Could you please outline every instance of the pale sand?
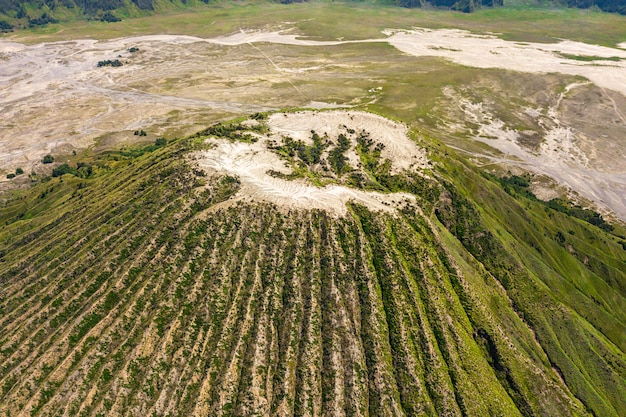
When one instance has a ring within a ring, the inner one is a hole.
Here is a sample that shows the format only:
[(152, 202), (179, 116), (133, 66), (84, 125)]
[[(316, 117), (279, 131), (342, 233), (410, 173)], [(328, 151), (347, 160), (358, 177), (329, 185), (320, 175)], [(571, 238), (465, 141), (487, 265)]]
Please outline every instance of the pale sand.
[[(264, 42), (315, 47), (352, 43), (385, 42), (405, 53), (417, 56), (438, 56), (463, 65), (482, 68), (498, 68), (535, 73), (558, 73), (584, 76), (599, 86), (626, 95), (626, 50), (626, 42), (612, 48), (564, 40), (553, 44), (525, 43), (506, 41), (490, 34), (478, 35), (455, 29), (416, 29), (408, 31), (387, 30), (380, 39), (353, 41), (315, 41), (285, 32), (240, 31), (232, 35), (209, 39), (186, 36), (161, 35), (132, 37), (107, 41), (84, 40), (41, 44), (29, 46), (0, 39), (0, 168), (9, 172), (19, 165), (28, 171), (38, 167), (42, 155), (49, 152), (66, 152), (91, 145), (94, 139), (109, 132), (120, 132), (167, 123), (169, 115), (177, 111), (184, 115), (202, 112), (243, 114), (270, 109), (240, 102), (211, 100), (211, 87), (221, 92), (226, 86), (212, 84), (201, 87), (207, 90), (206, 99), (194, 99), (166, 94), (156, 94), (130, 89), (117, 83), (153, 77), (167, 78), (181, 67), (198, 58), (192, 54), (186, 57), (185, 50), (199, 43), (210, 44), (225, 48), (238, 45)], [(572, 169), (571, 155), (567, 155), (568, 162), (559, 162), (568, 146), (561, 145), (559, 153), (552, 151), (544, 155), (523, 155), (526, 164), (537, 171), (551, 175), (562, 183), (612, 209), (626, 220), (626, 206), (622, 192), (626, 187), (625, 172), (615, 172), (609, 175), (578, 164), (584, 155), (575, 155), (576, 169)], [(124, 59), (130, 46), (151, 49), (158, 58), (159, 51), (176, 54), (177, 65), (130, 65), (112, 70), (95, 68), (98, 61), (120, 55)], [(486, 135), (502, 135), (498, 140), (485, 142), (513, 155), (522, 156), (510, 138), (517, 133), (497, 127), (498, 121), (494, 120), (481, 128)], [(587, 62), (564, 58), (561, 54), (619, 57), (624, 60)], [(556, 140), (568, 144), (566, 130), (560, 129), (547, 136), (545, 149), (549, 150)], [(185, 123), (196, 118), (183, 118), (179, 123)], [(326, 103), (311, 103), (317, 107), (325, 107)]]
[[(269, 137), (260, 136), (256, 143), (231, 142), (224, 139), (208, 139), (214, 148), (195, 154), (198, 166), (212, 173), (218, 173), (236, 176), (241, 182), (241, 188), (235, 197), (226, 204), (249, 200), (270, 202), (284, 208), (305, 209), (322, 209), (338, 215), (344, 215), (347, 211), (346, 202), (353, 201), (365, 205), (374, 210), (393, 212), (401, 204), (408, 202), (415, 203), (415, 197), (406, 193), (395, 193), (387, 194), (366, 191), (333, 184), (322, 187), (315, 186), (303, 179), (287, 180), (269, 176), (268, 171), (273, 170), (288, 174), (290, 170), (277, 154), (268, 149), (268, 142), (284, 135), (288, 135), (295, 139), (308, 140), (313, 129), (322, 136), (325, 132), (331, 137), (335, 137), (340, 133), (345, 133), (344, 125), (351, 127), (357, 126), (369, 132), (375, 141), (390, 144), (385, 149), (395, 171), (416, 170), (426, 167), (427, 161), (425, 152), (406, 136), (406, 128), (379, 116), (363, 112), (345, 111), (278, 113), (271, 116), (268, 122), (270, 129)], [(353, 141), (352, 151), (355, 145)]]

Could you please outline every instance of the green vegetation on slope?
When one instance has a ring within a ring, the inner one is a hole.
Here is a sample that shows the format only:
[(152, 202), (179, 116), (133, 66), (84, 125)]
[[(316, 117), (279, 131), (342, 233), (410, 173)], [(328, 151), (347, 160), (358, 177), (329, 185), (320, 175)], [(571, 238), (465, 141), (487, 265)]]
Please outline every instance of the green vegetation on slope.
[(291, 22), (300, 35), (324, 40), (380, 38), (384, 29), (410, 29), (415, 27), (432, 28), (457, 28), (471, 31), (496, 33), (508, 40), (532, 42), (558, 42), (562, 38), (614, 47), (625, 40), (626, 17), (587, 10), (546, 7), (503, 7), (483, 9), (471, 14), (455, 13), (439, 10), (409, 9), (383, 5), (357, 2), (282, 4), (261, 2), (257, 3), (219, 3), (201, 7), (165, 9), (154, 15), (128, 14), (129, 18), (119, 22), (83, 21), (68, 20), (61, 23), (21, 30), (10, 34), (13, 39), (30, 43), (88, 38), (107, 39), (144, 34), (180, 34), (204, 37), (211, 37), (237, 32), (242, 28), (251, 29), (285, 29), (284, 22)]
[(581, 415), (624, 416), (622, 402), (626, 395), (626, 301), (625, 252), (615, 235), (517, 194), (505, 192), (496, 180), (486, 178), (469, 165), (433, 150), (431, 154), (438, 165), (427, 188), (411, 189), (400, 175), (395, 176), (394, 190), (415, 191), (418, 205), (407, 204), (395, 215), (375, 213), (354, 203), (344, 219), (317, 210), (288, 211), (268, 204), (240, 203), (216, 209), (215, 204), (228, 199), (240, 187), (236, 177), (210, 176), (193, 168), (189, 153), (203, 147), (202, 136), (140, 151), (109, 152), (86, 160), (95, 170), (88, 179), (64, 174), (16, 194), (0, 211), (0, 416), (8, 416), (23, 411), (32, 415), (286, 415), (343, 411), (348, 415)]
[[(11, 31), (16, 28), (37, 27), (58, 23), (60, 21), (89, 20), (110, 23), (120, 22), (124, 18), (166, 13), (174, 11), (200, 7), (215, 4), (221, 5), (225, 3), (206, 0), (106, 0), (88, 1), (66, 0), (0, 0), (0, 31)], [(435, 7), (446, 10), (461, 11), (468, 13), (505, 5), (507, 9), (520, 11), (519, 2), (504, 2), (500, 0), (434, 0), (427, 2), (423, 0), (385, 0), (381, 2), (371, 1), (345, 1), (347, 5), (388, 6), (399, 6), (405, 10), (409, 8)], [(592, 8), (615, 13), (626, 14), (626, 4), (624, 0), (555, 0), (548, 2), (525, 2), (535, 8), (573, 7), (587, 9)], [(292, 0), (259, 1), (263, 7), (277, 3), (291, 6)], [(309, 3), (305, 0), (304, 2), (298, 1), (294, 3)]]
[[(149, 14), (154, 12), (161, 13), (179, 9), (190, 8), (209, 4), (210, 0), (105, 0), (89, 1), (67, 0), (46, 0), (42, 1), (28, 0), (0, 0), (0, 16), (14, 23), (13, 24), (1, 19), (0, 31), (10, 31), (16, 27), (36, 27), (70, 20), (85, 19), (111, 23), (122, 21), (121, 17), (138, 16)], [(482, 7), (501, 6), (503, 0), (438, 0), (432, 0), (429, 4), (452, 10), (457, 10), (465, 12), (472, 12)], [(425, 0), (394, 0), (384, 2), (385, 4), (411, 8), (416, 7), (422, 7), (426, 5)], [(273, 3), (291, 4), (294, 0), (280, 0)]]

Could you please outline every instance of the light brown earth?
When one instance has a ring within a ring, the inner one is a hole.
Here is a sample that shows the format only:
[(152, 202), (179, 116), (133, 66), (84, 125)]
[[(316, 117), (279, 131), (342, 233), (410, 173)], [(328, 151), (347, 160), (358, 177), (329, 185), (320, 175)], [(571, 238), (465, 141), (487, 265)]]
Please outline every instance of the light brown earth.
[[(555, 98), (554, 102), (543, 109), (526, 108), (525, 114), (535, 121), (536, 125), (523, 129), (513, 127), (511, 121), (505, 122), (498, 117), (498, 112), (490, 101), (474, 102), (462, 93), (450, 89), (445, 92), (449, 99), (445, 104), (456, 110), (451, 113), (459, 116), (454, 119), (469, 121), (472, 128), (459, 124), (448, 126), (457, 133), (468, 135), (474, 140), (486, 144), (500, 153), (472, 151), (473, 155), (510, 167), (520, 167), (532, 172), (550, 177), (558, 184), (564, 185), (586, 199), (595, 202), (603, 212), (610, 214), (604, 208), (610, 208), (619, 218), (626, 219), (626, 138), (626, 123), (612, 96), (587, 82), (576, 82), (566, 86), (564, 92)], [(549, 199), (558, 196), (553, 187), (546, 188), (535, 185), (539, 198)]]
[[(393, 212), (398, 205), (408, 202), (415, 202), (415, 197), (407, 193), (386, 194), (361, 190), (335, 184), (318, 187), (303, 179), (288, 180), (274, 177), (267, 173), (272, 170), (288, 174), (292, 171), (276, 153), (268, 149), (268, 145), (283, 136), (288, 136), (297, 140), (308, 142), (312, 129), (320, 135), (328, 134), (331, 138), (345, 132), (345, 126), (362, 129), (370, 133), (372, 139), (385, 145), (381, 156), (392, 161), (392, 171), (418, 170), (427, 167), (428, 162), (424, 150), (418, 147), (407, 135), (407, 128), (382, 117), (368, 113), (356, 111), (334, 111), (320, 112), (275, 113), (267, 120), (270, 131), (266, 136), (259, 135), (256, 143), (233, 142), (223, 139), (208, 139), (213, 148), (196, 155), (198, 165), (211, 173), (234, 175), (241, 181), (241, 187), (237, 195), (226, 202), (230, 206), (242, 200), (263, 201), (273, 203), (280, 207), (307, 209), (321, 209), (343, 216), (347, 210), (346, 205), (347, 201), (355, 201), (374, 210)], [(351, 147), (346, 153), (353, 166), (357, 166), (358, 160), (355, 150), (356, 142), (352, 141)]]
[[(626, 145), (624, 141), (626, 134), (626, 50), (566, 41), (553, 44), (525, 43), (505, 41), (492, 34), (477, 34), (454, 29), (429, 30), (416, 28), (410, 31), (386, 30), (381, 38), (358, 41), (318, 41), (300, 38), (289, 32), (240, 32), (227, 36), (209, 39), (186, 36), (145, 36), (104, 41), (86, 40), (26, 45), (0, 40), (0, 170), (7, 173), (21, 166), (26, 172), (43, 170), (40, 160), (45, 153), (63, 154), (98, 143), (107, 146), (120, 142), (137, 140), (132, 131), (139, 129), (148, 131), (147, 141), (157, 137), (188, 134), (215, 121), (232, 116), (287, 107), (309, 107), (316, 108), (361, 105), (374, 102), (386, 92), (379, 84), (393, 81), (393, 72), (388, 73), (389, 80), (371, 77), (371, 89), (364, 90), (362, 84), (368, 77), (366, 62), (355, 60), (359, 49), (386, 43), (407, 55), (438, 57), (466, 66), (481, 68), (499, 68), (535, 74), (557, 73), (585, 78), (570, 83), (559, 99), (542, 106), (526, 108), (527, 118), (535, 118), (541, 129), (526, 130), (498, 118), (488, 106), (470, 102), (451, 85), (447, 98), (463, 107), (449, 112), (449, 116), (456, 114), (465, 119), (447, 121), (445, 136), (464, 131), (457, 128), (467, 121), (481, 125), (471, 137), (509, 155), (499, 160), (551, 176), (559, 183), (611, 210), (626, 220)], [(120, 59), (125, 65), (118, 68), (96, 68), (99, 60)], [(610, 58), (614, 60), (582, 61), (566, 58), (563, 54)], [(360, 78), (361, 84), (350, 84), (350, 75)], [(138, 47), (140, 52), (128, 53), (129, 47)], [(590, 118), (598, 121), (596, 126), (588, 122)]]

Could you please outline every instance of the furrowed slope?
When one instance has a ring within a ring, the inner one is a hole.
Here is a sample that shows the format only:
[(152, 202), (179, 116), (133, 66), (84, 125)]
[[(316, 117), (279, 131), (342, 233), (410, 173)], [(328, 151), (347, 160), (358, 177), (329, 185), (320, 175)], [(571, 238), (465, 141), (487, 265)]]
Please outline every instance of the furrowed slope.
[[(111, 152), (93, 162), (98, 175), (84, 180), (68, 175), (37, 185), (3, 206), (0, 237), (0, 415), (419, 415), (623, 415), (621, 404), (626, 395), (624, 252), (615, 236), (517, 195), (505, 193), (499, 184), (435, 147), (428, 155), (437, 163), (430, 179), (374, 169), (367, 172), (379, 192), (407, 192), (416, 197), (381, 212), (357, 201), (348, 204), (344, 215), (322, 209), (285, 208), (272, 203), (236, 198), (246, 183), (218, 171), (208, 176), (193, 161), (194, 154), (215, 150), (203, 133), (198, 138), (183, 140), (145, 152)], [(220, 125), (211, 132), (229, 131), (227, 126)], [(557, 230), (567, 235), (556, 240)]]

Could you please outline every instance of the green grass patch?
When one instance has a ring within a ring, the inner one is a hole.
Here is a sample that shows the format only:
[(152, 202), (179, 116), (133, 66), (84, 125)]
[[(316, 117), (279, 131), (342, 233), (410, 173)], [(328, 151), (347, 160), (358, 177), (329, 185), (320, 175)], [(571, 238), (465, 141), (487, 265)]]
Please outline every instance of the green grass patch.
[(608, 61), (619, 62), (625, 59), (617, 56), (606, 57), (587, 55), (578, 55), (562, 53), (558, 55), (568, 59), (585, 62), (602, 61)]
[(523, 42), (555, 42), (562, 38), (611, 46), (626, 40), (626, 16), (578, 9), (534, 7), (503, 7), (482, 9), (470, 14), (438, 10), (409, 9), (379, 4), (346, 2), (330, 3), (303, 3), (286, 5), (269, 2), (222, 3), (181, 10), (165, 10), (153, 16), (133, 17), (129, 16), (120, 22), (107, 23), (96, 21), (55, 24), (24, 30), (5, 36), (23, 42), (33, 43), (38, 42), (85, 38), (107, 39), (148, 34), (180, 34), (204, 37), (210, 37), (237, 32), (241, 29), (265, 29), (274, 30), (294, 26), (302, 36), (326, 40), (380, 38), (382, 30), (389, 28), (409, 29), (414, 27), (435, 28), (459, 28), (476, 32), (488, 32), (497, 33), (505, 39)]

